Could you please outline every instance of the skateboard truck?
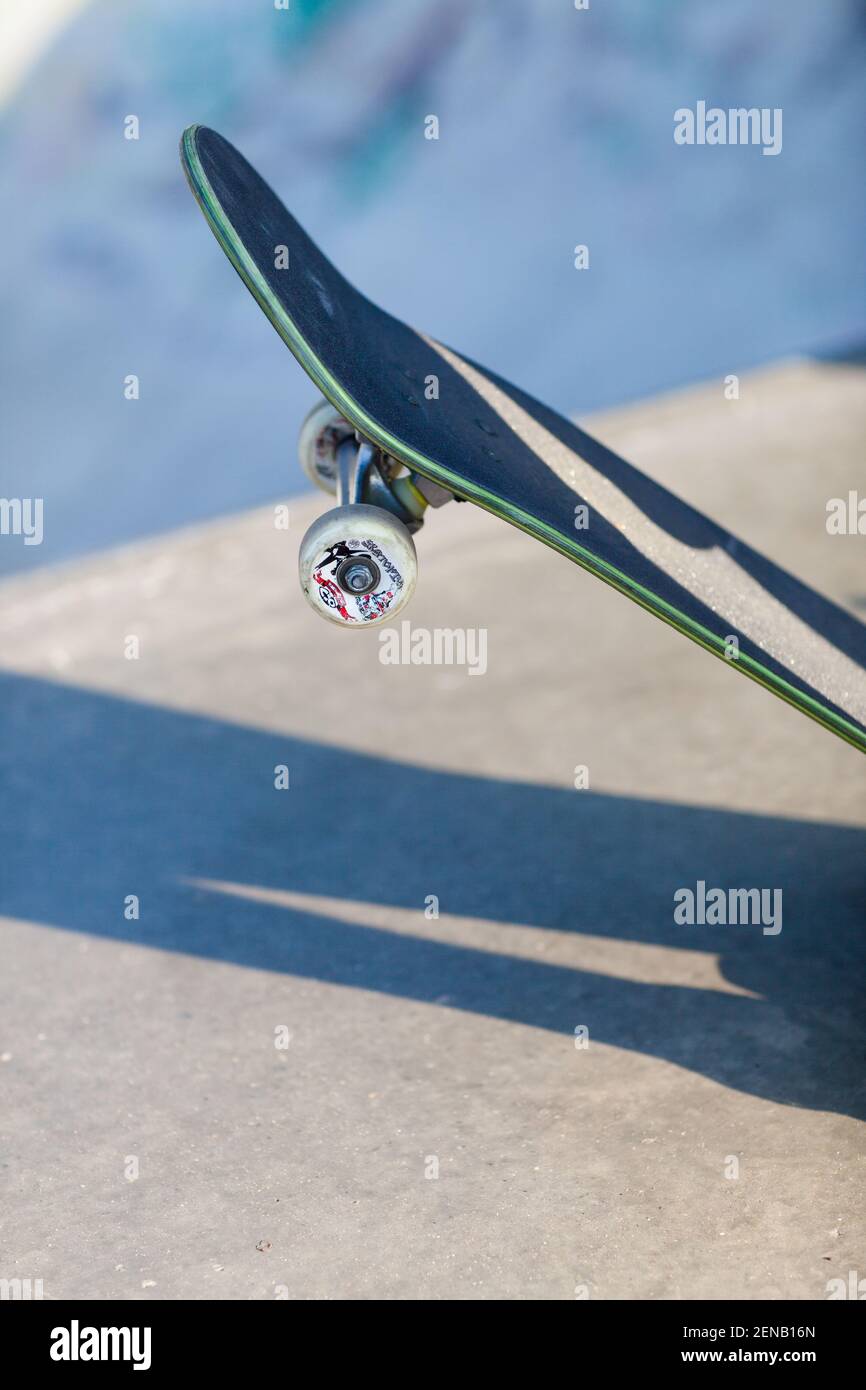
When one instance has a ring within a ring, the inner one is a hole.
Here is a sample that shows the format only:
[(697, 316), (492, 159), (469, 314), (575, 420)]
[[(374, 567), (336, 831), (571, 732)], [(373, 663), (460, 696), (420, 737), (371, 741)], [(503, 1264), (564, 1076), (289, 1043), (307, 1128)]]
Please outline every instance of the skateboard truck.
[(427, 505), (440, 506), (452, 496), (445, 489), (411, 473), (364, 438), (326, 399), (315, 404), (302, 424), (299, 436), (299, 457), (305, 473), (316, 486), (336, 497), (338, 505), (317, 519), (304, 536), (299, 553), (299, 578), (304, 595), (317, 613), (338, 624), (368, 626), (389, 622), (401, 611), (413, 593), (417, 577), (417, 558), (412, 535), (422, 524)]

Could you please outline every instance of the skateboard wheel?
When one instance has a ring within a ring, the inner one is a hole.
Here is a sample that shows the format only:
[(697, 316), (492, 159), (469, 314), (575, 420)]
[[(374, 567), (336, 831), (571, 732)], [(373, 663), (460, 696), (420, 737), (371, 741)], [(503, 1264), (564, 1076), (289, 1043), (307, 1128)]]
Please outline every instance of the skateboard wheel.
[(324, 514), (309, 528), (301, 544), (299, 555), (299, 576), (302, 589), (309, 603), (322, 616), (342, 626), (371, 627), (391, 620), (402, 610), (413, 593), (417, 576), (417, 556), (411, 534), (401, 521), (383, 509), (365, 504), (337, 507)]
[(330, 402), (322, 397), (307, 414), (300, 428), (298, 445), (299, 457), (303, 470), (310, 481), (322, 490), (333, 495), (337, 493), (338, 477), (337, 449), (344, 440), (353, 436), (353, 428)]

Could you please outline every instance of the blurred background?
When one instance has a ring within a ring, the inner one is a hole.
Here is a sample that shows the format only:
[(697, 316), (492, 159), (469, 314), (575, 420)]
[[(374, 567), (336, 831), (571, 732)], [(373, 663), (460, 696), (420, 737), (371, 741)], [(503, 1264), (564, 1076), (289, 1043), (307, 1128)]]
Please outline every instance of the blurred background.
[[(866, 214), (864, 168), (866, 12), (860, 0), (728, 0), (620, 0), (577, 11), (570, 0), (295, 0), (281, 10), (268, 0), (8, 0), (0, 6), (0, 191), (4, 212), (4, 253), (0, 270), (2, 495), (45, 498), (45, 543), (1, 547), (5, 569), (28, 569), (243, 508), (304, 486), (294, 453), (298, 423), (314, 392), (222, 257), (186, 187), (176, 152), (181, 130), (193, 121), (212, 125), (241, 148), (345, 274), (385, 308), (490, 366), (566, 413), (582, 413), (800, 352), (846, 352), (861, 340), (866, 316), (862, 267)], [(673, 111), (702, 99), (720, 106), (782, 107), (783, 151), (773, 159), (756, 147), (703, 150), (673, 144)], [(574, 271), (573, 247), (590, 247), (590, 270)], [(140, 400), (124, 400), (124, 377), (140, 377)], [(424, 117), (439, 118), (439, 140), (424, 139)], [(123, 138), (128, 115), (139, 119), (140, 139)]]

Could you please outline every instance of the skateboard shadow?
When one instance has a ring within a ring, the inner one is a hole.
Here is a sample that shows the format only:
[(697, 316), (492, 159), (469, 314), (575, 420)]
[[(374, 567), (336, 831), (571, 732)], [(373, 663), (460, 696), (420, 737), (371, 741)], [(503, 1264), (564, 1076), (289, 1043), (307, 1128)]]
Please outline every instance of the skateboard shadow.
[[(1, 676), (6, 738), (2, 748), (0, 911), (14, 917), (103, 937), (406, 998), (570, 1035), (582, 1023), (594, 1040), (656, 1056), (743, 1092), (782, 1103), (866, 1115), (862, 1070), (866, 833), (858, 829), (543, 787), (427, 770), (31, 679)], [(723, 978), (756, 996), (612, 977), (602, 972), (514, 956), (505, 923), (718, 954)], [(686, 927), (673, 922), (674, 892), (701, 879), (711, 886), (782, 888), (784, 917), (780, 935), (764, 936), (759, 926)], [(438, 894), (442, 914), (484, 919), (488, 950), (476, 949), (371, 925), (371, 904), (406, 909), (420, 927), (427, 895)], [(193, 886), (198, 879), (348, 902), (349, 915), (258, 901)], [(142, 921), (125, 921), (124, 898), (132, 892), (142, 899)], [(274, 791), (274, 767), (290, 767), (291, 790)], [(351, 921), (351, 904), (365, 904), (364, 925)], [(45, 990), (65, 988), (59, 975)]]

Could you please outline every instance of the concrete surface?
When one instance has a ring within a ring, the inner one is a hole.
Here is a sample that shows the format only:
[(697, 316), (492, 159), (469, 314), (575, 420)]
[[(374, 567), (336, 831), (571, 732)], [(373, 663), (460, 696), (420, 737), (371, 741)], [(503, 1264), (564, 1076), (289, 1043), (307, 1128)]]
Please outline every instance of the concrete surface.
[[(862, 756), (561, 559), (469, 505), (435, 513), (420, 536), (421, 582), (409, 614), (412, 627), (487, 629), (488, 672), (381, 664), (376, 632), (344, 634), (316, 620), (295, 588), (295, 547), (322, 500), (292, 499), (290, 534), (275, 529), (271, 507), (7, 583), (0, 588), (3, 707), (2, 1179), (0, 1277), (42, 1278), (46, 1298), (826, 1298), (828, 1280), (865, 1270), (862, 1072), (866, 796)], [(862, 538), (826, 535), (825, 500), (862, 485), (863, 372), (852, 365), (788, 364), (743, 380), (739, 402), (725, 401), (719, 382), (588, 422), (613, 447), (843, 603), (866, 607)], [(775, 937), (753, 925), (684, 927), (673, 921), (673, 893), (702, 879), (710, 886), (782, 888), (785, 924)], [(576, 766), (588, 767), (589, 788), (574, 789)], [(289, 768), (289, 789), (274, 788), (277, 766)]]

